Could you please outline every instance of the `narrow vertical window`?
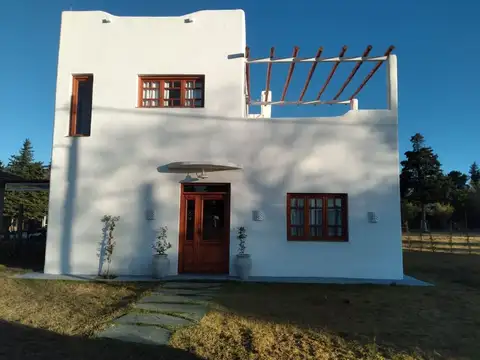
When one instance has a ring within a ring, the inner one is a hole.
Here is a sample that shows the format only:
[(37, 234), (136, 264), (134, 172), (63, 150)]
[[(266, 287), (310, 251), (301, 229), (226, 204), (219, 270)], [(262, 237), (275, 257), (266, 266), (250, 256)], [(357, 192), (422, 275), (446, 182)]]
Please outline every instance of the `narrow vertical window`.
[(289, 230), (292, 238), (303, 238), (305, 234), (304, 233), (305, 218), (304, 217), (304, 207), (305, 197), (291, 197), (289, 201), (290, 203), (290, 228)]
[(70, 131), (69, 136), (90, 136), (91, 129), (92, 107), (93, 81), (93, 75), (75, 75), (73, 78), (73, 85), (71, 105)]

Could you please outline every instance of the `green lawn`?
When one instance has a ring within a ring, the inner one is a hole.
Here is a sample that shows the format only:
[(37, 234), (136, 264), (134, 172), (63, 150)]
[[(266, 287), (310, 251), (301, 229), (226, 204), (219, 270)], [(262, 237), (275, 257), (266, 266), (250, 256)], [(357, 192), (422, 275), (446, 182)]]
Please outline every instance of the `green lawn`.
[[(249, 284), (229, 283), (224, 286), (212, 305), (212, 311), (197, 325), (180, 330), (172, 336), (170, 347), (153, 347), (90, 338), (94, 331), (104, 326), (108, 321), (122, 313), (151, 285), (14, 280), (0, 277), (0, 314), (1, 336), (0, 357), (14, 358), (83, 359), (91, 356), (95, 358), (134, 359), (406, 359), (479, 359), (480, 350), (480, 256), (422, 252), (406, 252), (405, 257), (406, 272), (423, 280), (435, 282), (437, 287), (410, 287), (388, 286), (274, 284)], [(11, 270), (3, 269), (4, 274)]]

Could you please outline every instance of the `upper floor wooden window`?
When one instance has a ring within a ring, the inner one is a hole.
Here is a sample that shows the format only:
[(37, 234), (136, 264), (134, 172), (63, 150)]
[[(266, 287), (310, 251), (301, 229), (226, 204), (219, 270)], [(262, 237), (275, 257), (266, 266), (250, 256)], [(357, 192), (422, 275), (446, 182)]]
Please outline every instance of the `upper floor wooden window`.
[(168, 107), (193, 108), (204, 107), (204, 76), (182, 76), (139, 76), (139, 92), (138, 107)]
[(347, 200), (347, 194), (317, 194), (287, 193), (287, 239), (293, 241), (297, 240), (310, 241), (348, 241), (348, 223)]
[(73, 75), (73, 85), (71, 101), (71, 110), (69, 136), (90, 136), (91, 129), (92, 109), (93, 85), (93, 74), (87, 75)]

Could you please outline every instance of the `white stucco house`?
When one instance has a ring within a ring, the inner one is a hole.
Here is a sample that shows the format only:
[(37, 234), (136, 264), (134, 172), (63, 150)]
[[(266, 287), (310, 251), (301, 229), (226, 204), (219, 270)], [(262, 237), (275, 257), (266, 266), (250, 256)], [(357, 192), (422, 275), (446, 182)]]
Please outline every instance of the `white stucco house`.
[[(400, 217), (396, 56), (387, 51), (383, 56), (368, 57), (369, 47), (362, 56), (345, 57), (345, 47), (338, 57), (323, 57), (322, 49), (313, 57), (298, 57), (296, 49), (292, 57), (276, 58), (272, 49), (269, 57), (252, 59), (246, 44), (245, 14), (240, 10), (198, 12), (178, 17), (118, 17), (101, 11), (63, 12), (62, 18), (58, 65), (49, 209), (49, 222), (44, 273), (97, 275), (100, 267), (97, 254), (102, 235), (101, 218), (106, 214), (120, 217), (115, 230), (116, 245), (111, 266), (112, 272), (119, 275), (149, 275), (152, 270), (152, 243), (161, 226), (168, 226), (170, 274), (236, 274), (233, 265), (238, 246), (236, 227), (245, 226), (247, 230), (247, 250), (253, 262), (251, 275), (261, 277), (316, 277), (382, 279), (402, 279), (403, 275)], [(355, 95), (342, 99), (342, 95), (326, 101), (320, 99), (331, 77), (323, 84), (313, 83), (309, 74), (304, 90), (309, 86), (321, 91), (313, 101), (304, 100), (305, 90), (299, 100), (286, 101), (286, 90), (295, 66), (307, 66), (312, 74), (317, 65), (332, 68), (331, 75), (342, 62), (353, 62), (366, 68), (386, 63), (387, 75), (386, 89), (387, 109), (363, 110)], [(275, 118), (271, 116), (274, 105), (308, 105), (324, 103), (346, 107), (343, 116), (306, 118)], [(250, 67), (260, 63), (267, 64), (267, 84), (254, 102), (255, 94), (250, 95)], [(276, 63), (291, 64), (283, 94), (270, 90), (270, 74)], [(260, 114), (251, 114), (254, 105), (260, 105)]]

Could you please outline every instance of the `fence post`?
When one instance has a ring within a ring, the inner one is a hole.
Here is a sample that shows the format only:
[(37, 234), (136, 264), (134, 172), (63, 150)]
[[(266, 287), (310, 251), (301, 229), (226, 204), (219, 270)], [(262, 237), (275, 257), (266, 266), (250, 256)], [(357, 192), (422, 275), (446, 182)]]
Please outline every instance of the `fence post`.
[(14, 255), (15, 257), (19, 257), (21, 253), (22, 249), (23, 239), (22, 237), (23, 233), (24, 212), (24, 208), (23, 204), (20, 204), (18, 210), (17, 224), (17, 228), (16, 239), (14, 243)]
[(412, 247), (411, 235), (410, 237), (410, 235), (408, 222), (406, 219), (405, 224), (405, 229), (407, 237), (407, 246), (410, 251)]
[(453, 253), (453, 224), (451, 219), (450, 221), (450, 232), (449, 241), (450, 249), (450, 253)]
[(473, 254), (472, 253), (470, 238), (470, 236), (468, 230), (467, 228), (466, 239), (468, 250), (469, 255)]
[(436, 246), (435, 246), (433, 237), (431, 231), (429, 233), (430, 244), (431, 246), (431, 251), (435, 253), (436, 251)]

